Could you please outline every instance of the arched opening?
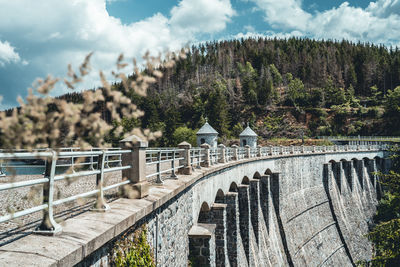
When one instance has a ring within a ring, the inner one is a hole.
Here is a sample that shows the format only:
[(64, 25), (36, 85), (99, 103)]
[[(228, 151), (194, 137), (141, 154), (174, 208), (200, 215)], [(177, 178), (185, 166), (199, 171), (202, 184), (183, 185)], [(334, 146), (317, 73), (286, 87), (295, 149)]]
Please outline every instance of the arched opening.
[(224, 203), (224, 199), (225, 199), (223, 191), (220, 188), (217, 192), (215, 199), (215, 203)]
[(257, 172), (253, 175), (253, 179), (260, 179), (261, 177), (260, 173), (258, 172)]
[(250, 183), (249, 178), (246, 176), (244, 176), (242, 180), (242, 184), (247, 185), (251, 184)]
[(204, 144), (205, 143), (205, 139), (203, 138), (201, 138), (200, 141), (201, 144)]
[(207, 202), (203, 202), (199, 213), (198, 219), (198, 223), (208, 223), (210, 220), (210, 208)]
[(242, 140), (242, 146), (246, 146), (247, 144), (247, 140), (243, 139), (245, 140)]
[(238, 192), (237, 184), (234, 182), (232, 182), (229, 189), (229, 192)]
[(268, 168), (265, 172), (264, 174), (267, 175), (272, 175), (272, 171)]

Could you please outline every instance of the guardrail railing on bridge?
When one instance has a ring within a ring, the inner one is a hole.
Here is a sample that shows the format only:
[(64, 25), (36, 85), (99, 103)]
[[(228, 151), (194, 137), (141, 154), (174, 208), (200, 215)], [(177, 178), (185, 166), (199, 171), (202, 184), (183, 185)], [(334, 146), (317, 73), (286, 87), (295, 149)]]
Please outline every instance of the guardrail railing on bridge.
[[(31, 174), (41, 174), (33, 171), (39, 166), (44, 169), (44, 177), (14, 182), (6, 182), (0, 183), (0, 192), (25, 187), (43, 185), (43, 199), (42, 204), (33, 207), (0, 215), (0, 224), (39, 211), (43, 211), (43, 221), (36, 231), (40, 233), (53, 234), (61, 231), (61, 226), (55, 222), (53, 207), (85, 197), (96, 196), (94, 210), (101, 211), (106, 211), (108, 206), (104, 197), (104, 192), (130, 184), (130, 188), (137, 194), (133, 197), (144, 197), (147, 193), (149, 183), (162, 184), (163, 180), (171, 178), (177, 179), (177, 173), (186, 174), (191, 174), (193, 170), (203, 167), (210, 167), (217, 164), (260, 157), (279, 157), (287, 155), (318, 153), (331, 153), (353, 151), (387, 150), (387, 145), (302, 146), (292, 146), (286, 147), (282, 146), (254, 147), (227, 147), (223, 145), (213, 148), (206, 144), (193, 148), (186, 142), (180, 144), (178, 148), (147, 148), (147, 142), (140, 141), (129, 146), (125, 144), (124, 148), (107, 150), (93, 149), (89, 151), (84, 151), (74, 148), (63, 149), (59, 151), (14, 151), (10, 153), (0, 152), (0, 168), (23, 168), (31, 170)], [(80, 192), (66, 198), (55, 198), (55, 182), (71, 179), (77, 179), (92, 175), (96, 177), (96, 189), (84, 192)], [(122, 181), (104, 187), (104, 174), (117, 171), (122, 171)], [(127, 197), (131, 196), (127, 190), (121, 190)], [(4, 170), (3, 175), (9, 176), (13, 174)], [(23, 164), (14, 164), (21, 161)]]

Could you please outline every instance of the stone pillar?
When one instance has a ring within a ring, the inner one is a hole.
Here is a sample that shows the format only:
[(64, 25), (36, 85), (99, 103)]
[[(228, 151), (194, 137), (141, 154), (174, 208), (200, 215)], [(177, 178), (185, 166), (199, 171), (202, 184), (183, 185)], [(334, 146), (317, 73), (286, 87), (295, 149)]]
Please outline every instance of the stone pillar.
[(188, 235), (189, 237), (189, 259), (193, 266), (200, 266), (215, 267), (215, 225), (211, 224), (201, 224), (199, 223), (191, 228)]
[(290, 146), (290, 154), (294, 154), (294, 146)]
[(332, 168), (333, 175), (335, 179), (336, 183), (340, 193), (342, 192), (342, 170), (343, 168), (342, 163), (340, 160), (339, 162), (335, 162), (333, 163), (331, 168)]
[(219, 163), (226, 163), (226, 149), (225, 145), (221, 144), (218, 145), (219, 152), (221, 156), (220, 155)]
[(260, 185), (260, 180), (258, 179), (251, 179), (250, 182), (250, 214), (253, 230), (255, 234), (257, 244), (260, 246), (259, 237), (260, 239), (260, 230), (261, 230), (259, 226), (260, 216), (259, 212), (260, 208), (260, 188), (259, 183)]
[(316, 151), (316, 146), (314, 144), (312, 147), (312, 152), (315, 153)]
[(233, 153), (232, 160), (236, 160), (240, 159), (238, 157), (238, 146), (236, 145), (232, 145)]
[(270, 154), (272, 157), (273, 153), (273, 147), (271, 144), (269, 147)]
[(239, 211), (240, 215), (239, 214), (240, 232), (244, 249), (246, 255), (247, 261), (248, 263), (250, 260), (250, 231), (249, 227), (251, 222), (250, 221), (250, 214), (249, 191), (249, 185), (244, 185), (242, 184), (238, 186), (239, 207)]
[(260, 195), (259, 193), (260, 198), (259, 198), (261, 210), (262, 211), (267, 230), (268, 232), (269, 230), (269, 190), (268, 186), (269, 180), (270, 179), (269, 175), (264, 175), (266, 176), (261, 176), (259, 186)]
[(374, 188), (376, 189), (376, 176), (375, 172), (377, 171), (376, 164), (376, 163), (375, 159), (367, 159), (369, 160), (365, 163), (367, 170), (368, 175), (370, 179), (370, 181)]
[(179, 165), (183, 166), (181, 165), (185, 166), (178, 170), (178, 173), (186, 175), (190, 175), (192, 172), (191, 159), (190, 154), (191, 144), (189, 144), (189, 143), (185, 141), (179, 144), (178, 145), (179, 149), (183, 149), (185, 151), (182, 151), (179, 153), (181, 158), (183, 158), (179, 164)]
[(354, 188), (353, 181), (353, 165), (352, 161), (344, 161), (342, 162), (345, 175), (350, 188), (350, 191), (353, 191), (353, 186)]
[(227, 224), (227, 249), (229, 262), (231, 267), (238, 267), (238, 243), (239, 223), (239, 213), (238, 192), (228, 192), (225, 196), (225, 203), (227, 204), (226, 208)]
[(223, 267), (227, 266), (229, 261), (228, 259), (227, 246), (227, 241), (226, 237), (227, 233), (227, 227), (226, 212), (227, 204), (215, 203), (211, 207), (211, 223), (216, 225), (215, 233), (216, 251), (216, 266)]
[(251, 156), (251, 149), (249, 145), (246, 145), (245, 148), (245, 158), (250, 158)]
[(148, 195), (149, 184), (147, 183), (146, 176), (146, 148), (148, 147), (148, 143), (146, 141), (142, 141), (138, 136), (132, 135), (120, 141), (122, 149), (130, 149), (131, 153), (122, 154), (122, 162), (123, 166), (130, 165), (132, 168), (122, 170), (122, 176), (124, 180), (129, 179), (131, 183), (122, 187), (122, 192), (124, 197), (131, 198), (142, 198)]
[(200, 146), (200, 147), (204, 149), (204, 161), (203, 161), (201, 166), (204, 167), (210, 167), (211, 163), (210, 158), (210, 146), (207, 144), (205, 143)]
[(263, 146), (258, 145), (257, 148), (257, 157), (261, 157), (262, 155), (261, 151), (262, 147)]
[(301, 147), (301, 153), (305, 154), (303, 153), (305, 153), (305, 149), (303, 144)]
[(362, 190), (364, 187), (364, 168), (365, 170), (364, 161), (362, 160), (357, 160), (357, 161), (353, 163), (355, 163), (355, 167), (356, 173)]

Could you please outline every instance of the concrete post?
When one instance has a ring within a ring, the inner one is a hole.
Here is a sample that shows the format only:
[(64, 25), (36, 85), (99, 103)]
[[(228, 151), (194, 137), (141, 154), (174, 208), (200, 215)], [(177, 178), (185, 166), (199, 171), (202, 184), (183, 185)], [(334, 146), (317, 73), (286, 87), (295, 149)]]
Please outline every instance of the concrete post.
[(251, 149), (249, 145), (246, 145), (245, 148), (245, 158), (250, 158), (251, 156)]
[(290, 146), (290, 154), (294, 154), (294, 146)]
[(269, 199), (270, 195), (269, 194), (269, 190), (268, 186), (270, 177), (269, 175), (264, 175), (266, 176), (261, 176), (260, 181), (259, 187), (260, 195), (260, 205), (261, 209), (264, 219), (267, 230), (269, 233), (269, 206), (270, 202)]
[(122, 187), (122, 192), (124, 197), (131, 198), (142, 198), (148, 195), (149, 184), (147, 183), (146, 176), (146, 148), (148, 147), (148, 143), (146, 141), (142, 141), (138, 136), (132, 135), (120, 141), (121, 145), (123, 149), (131, 149), (132, 153), (122, 154), (122, 162), (124, 166), (129, 165), (132, 167), (128, 169), (122, 170), (122, 176), (124, 180), (128, 179), (132, 183)]
[(303, 153), (304, 155), (305, 151), (304, 145), (301, 145), (301, 153)]
[(316, 151), (316, 146), (314, 144), (312, 147), (312, 152), (315, 153)]
[(250, 221), (250, 214), (249, 191), (249, 185), (244, 185), (242, 184), (238, 186), (239, 200), (239, 211), (240, 215), (239, 218), (240, 228), (240, 232), (244, 249), (248, 263), (250, 260), (250, 229), (249, 227), (251, 222)]
[(211, 223), (216, 225), (215, 233), (216, 257), (216, 267), (224, 267), (228, 265), (227, 241), (226, 237), (227, 225), (226, 214), (226, 210), (227, 204), (217, 203), (213, 203), (210, 210), (211, 216)]
[(190, 145), (189, 143), (184, 141), (179, 144), (178, 145), (179, 149), (184, 149), (184, 151), (180, 151), (179, 154), (181, 158), (184, 157), (178, 165), (185, 166), (178, 170), (179, 175), (180, 174), (189, 175), (192, 173), (192, 168), (191, 163), (192, 165), (190, 151), (191, 147), (191, 143)]
[(257, 244), (260, 246), (260, 238), (261, 234), (260, 232), (261, 230), (259, 226), (260, 224), (260, 216), (259, 211), (261, 206), (260, 203), (260, 185), (259, 187), (260, 180), (258, 179), (251, 179), (250, 182), (250, 188), (249, 186), (250, 192), (250, 216), (253, 229), (256, 239)]
[(227, 249), (230, 266), (234, 267), (238, 267), (238, 243), (239, 223), (239, 215), (238, 192), (228, 192), (225, 196), (225, 202), (227, 205), (226, 209), (227, 221), (227, 236)]
[(261, 157), (262, 155), (261, 151), (262, 147), (263, 146), (259, 145), (257, 147), (257, 157)]
[(279, 149), (280, 153), (279, 154), (283, 155), (284, 154), (284, 150), (283, 146), (279, 146), (280, 150)]
[(233, 153), (232, 160), (236, 160), (240, 159), (238, 157), (238, 146), (236, 145), (232, 145)]
[(205, 143), (200, 146), (200, 147), (204, 149), (204, 161), (203, 161), (201, 166), (204, 167), (210, 167), (211, 163), (210, 158), (210, 146), (207, 144)]
[(215, 267), (215, 224), (198, 224), (193, 226), (190, 230), (188, 234), (189, 238), (189, 257), (196, 265), (193, 266), (204, 266)]
[(270, 154), (272, 157), (273, 153), (273, 147), (271, 144), (269, 147)]
[(341, 161), (333, 163), (331, 168), (333, 173), (333, 175), (340, 193), (342, 192), (342, 171), (343, 169), (342, 162)]
[(226, 149), (225, 145), (221, 144), (218, 145), (219, 152), (221, 156), (220, 155), (219, 163), (226, 163)]
[(354, 170), (353, 162), (351, 161), (344, 161), (342, 162), (345, 175), (346, 178), (349, 186), (350, 187), (350, 191), (353, 191), (354, 184), (353, 181), (353, 168)]

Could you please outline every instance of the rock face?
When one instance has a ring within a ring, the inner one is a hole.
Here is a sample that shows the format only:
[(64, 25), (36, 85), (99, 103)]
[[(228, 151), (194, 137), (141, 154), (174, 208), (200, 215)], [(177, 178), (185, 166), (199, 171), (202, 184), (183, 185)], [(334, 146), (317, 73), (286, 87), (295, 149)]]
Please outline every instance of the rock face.
[[(352, 266), (357, 261), (371, 258), (372, 246), (365, 237), (380, 194), (375, 173), (385, 165), (383, 158), (376, 158), (376, 153), (355, 153), (305, 155), (247, 161), (207, 173), (163, 205), (150, 213), (133, 228), (146, 223), (148, 230), (148, 241), (153, 248), (157, 266), (187, 266), (190, 259), (192, 266)], [(105, 258), (104, 252), (99, 251), (97, 258)], [(88, 264), (97, 265), (92, 262)]]

